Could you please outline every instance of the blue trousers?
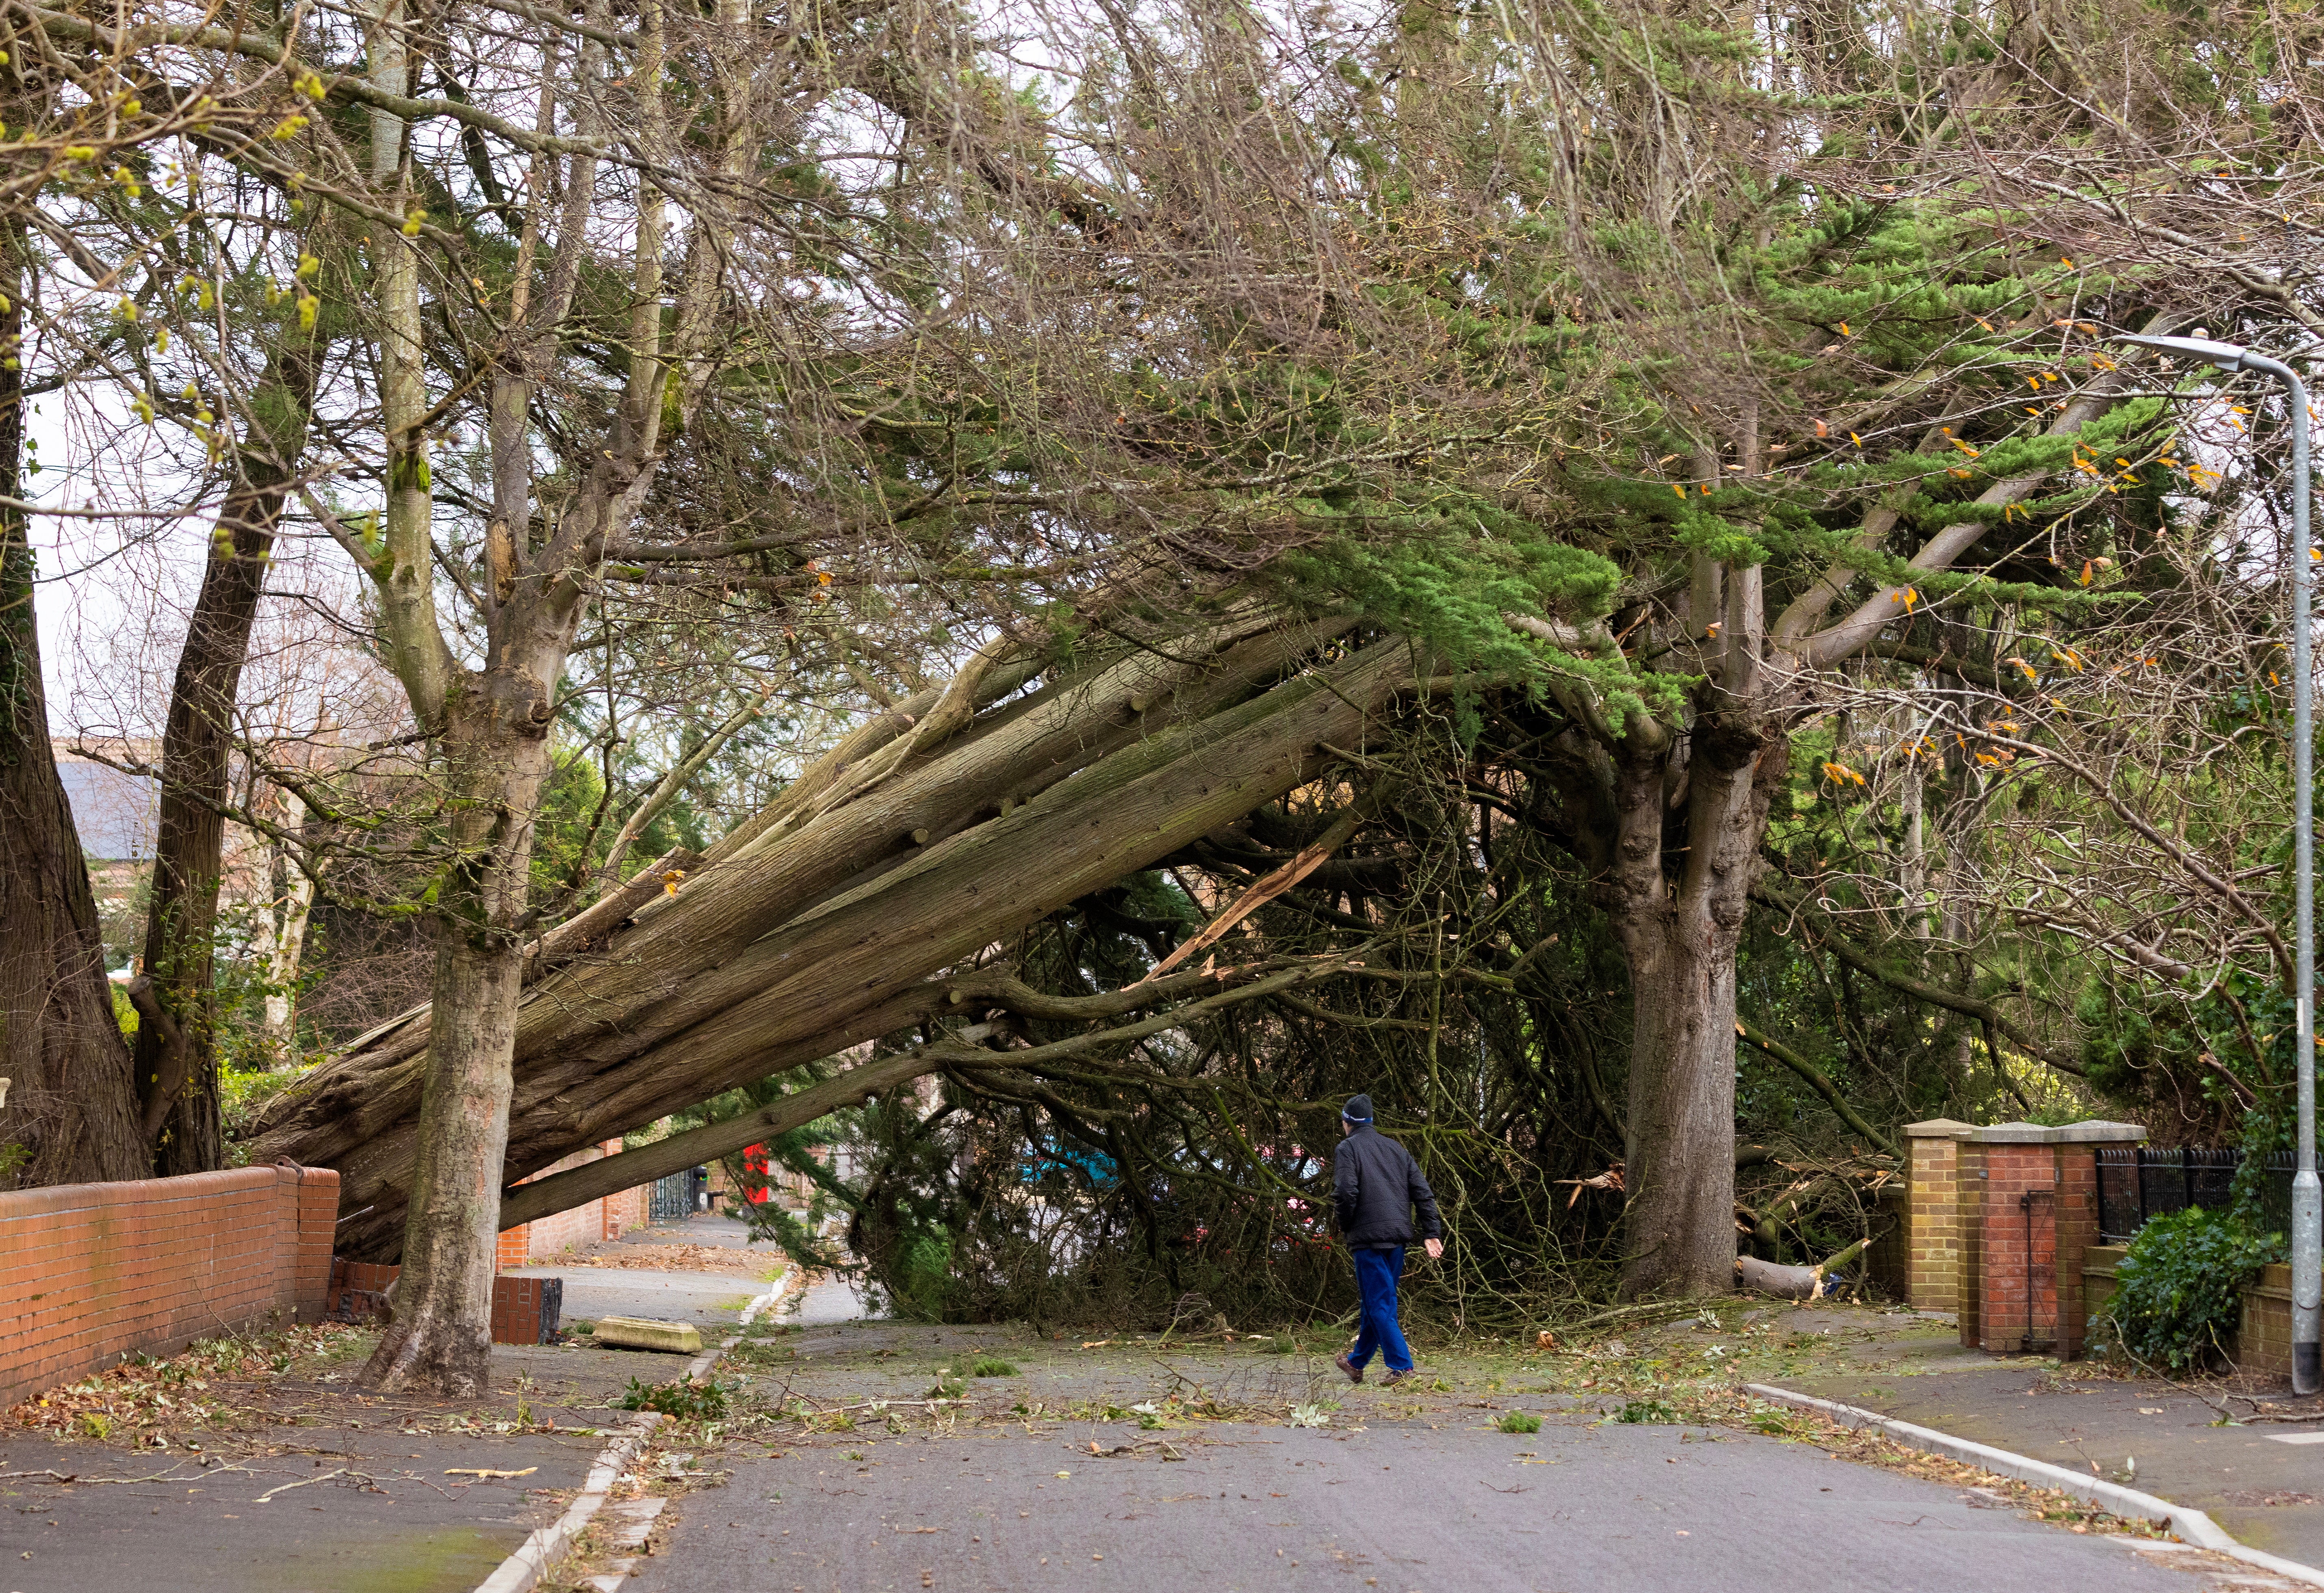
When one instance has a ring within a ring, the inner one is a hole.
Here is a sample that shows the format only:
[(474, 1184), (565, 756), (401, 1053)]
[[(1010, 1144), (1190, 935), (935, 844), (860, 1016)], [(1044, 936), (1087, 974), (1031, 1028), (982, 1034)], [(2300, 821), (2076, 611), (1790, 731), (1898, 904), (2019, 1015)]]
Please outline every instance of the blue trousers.
[(1351, 1363), (1360, 1368), (1367, 1366), (1376, 1350), (1384, 1350), (1385, 1365), (1390, 1373), (1410, 1372), (1415, 1363), (1398, 1326), (1397, 1291), (1404, 1260), (1403, 1247), (1389, 1248), (1356, 1248), (1351, 1251), (1360, 1287), (1361, 1305), (1360, 1333), (1351, 1353)]

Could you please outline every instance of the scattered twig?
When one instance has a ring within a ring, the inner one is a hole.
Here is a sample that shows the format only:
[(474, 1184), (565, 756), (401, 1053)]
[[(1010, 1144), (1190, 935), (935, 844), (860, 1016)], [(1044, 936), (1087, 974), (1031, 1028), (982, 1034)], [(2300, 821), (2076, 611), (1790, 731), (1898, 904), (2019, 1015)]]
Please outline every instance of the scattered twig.
[(346, 1469), (340, 1468), (296, 1482), (281, 1485), (253, 1500), (254, 1504), (270, 1502), (272, 1498), (280, 1493), (323, 1482), (340, 1476), (350, 1475)]

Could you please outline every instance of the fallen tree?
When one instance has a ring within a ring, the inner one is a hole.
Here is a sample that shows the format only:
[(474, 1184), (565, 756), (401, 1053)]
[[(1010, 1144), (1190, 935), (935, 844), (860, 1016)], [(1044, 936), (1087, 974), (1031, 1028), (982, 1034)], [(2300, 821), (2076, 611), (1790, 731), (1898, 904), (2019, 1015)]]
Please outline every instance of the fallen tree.
[[(988, 947), (1046, 915), (1172, 854), (1323, 773), (1406, 692), (1423, 686), (1409, 644), (1391, 638), (1348, 651), (1349, 621), (1303, 623), (1258, 608), (1038, 682), (1032, 663), (991, 649), (944, 686), (903, 701), (844, 740), (765, 811), (731, 833), (686, 872), (659, 863), (663, 886), (617, 924), (586, 914), (536, 947), (519, 1017), (505, 1183), (726, 1090), (951, 1013), (1004, 1015), (1041, 997), (974, 964)], [(398, 1254), (415, 1156), (429, 1015), (420, 1008), (365, 1036), (275, 1102), (256, 1125), (252, 1156), (337, 1167), (342, 1174), (342, 1251), (383, 1259)], [(934, 1046), (835, 1080), (798, 1106), (815, 1114), (958, 1059), (954, 1047)], [(1103, 1017), (1171, 1005), (1203, 984), (1199, 971), (1110, 997)], [(545, 1183), (503, 1202), (504, 1225), (594, 1197)]]

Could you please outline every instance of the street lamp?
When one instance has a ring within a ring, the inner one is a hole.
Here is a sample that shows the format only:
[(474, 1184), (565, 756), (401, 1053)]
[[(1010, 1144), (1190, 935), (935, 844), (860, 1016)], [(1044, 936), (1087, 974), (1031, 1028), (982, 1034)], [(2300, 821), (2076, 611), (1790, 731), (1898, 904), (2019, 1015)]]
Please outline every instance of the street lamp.
[(2295, 1394), (2314, 1394), (2324, 1383), (2324, 1183), (2319, 1183), (2315, 1156), (2315, 1062), (2311, 674), (2310, 609), (2313, 580), (2310, 523), (2310, 417), (2305, 386), (2292, 367), (2238, 345), (2201, 338), (2117, 334), (2113, 340), (2206, 361), (2229, 372), (2252, 371), (2274, 378), (2288, 390), (2292, 442), (2294, 519), (2292, 599), (2297, 953), (2296, 981), (2297, 1167), (2292, 1193), (2292, 1236), (2293, 1386)]

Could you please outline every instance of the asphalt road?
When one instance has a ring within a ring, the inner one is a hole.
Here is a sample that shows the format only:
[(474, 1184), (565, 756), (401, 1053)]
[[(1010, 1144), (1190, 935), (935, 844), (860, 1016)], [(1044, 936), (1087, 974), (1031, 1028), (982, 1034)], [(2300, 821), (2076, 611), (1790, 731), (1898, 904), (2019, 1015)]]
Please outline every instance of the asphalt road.
[(1881, 1589), (1886, 1593), (2187, 1593), (2223, 1583), (2101, 1536), (2079, 1536), (1975, 1504), (1959, 1489), (1835, 1459), (1807, 1445), (1695, 1427), (1553, 1424), (1519, 1437), (1481, 1426), (1378, 1423), (1352, 1432), (1223, 1424), (1166, 1436), (1185, 1458), (1176, 1462), (1136, 1428), (1068, 1423), (1038, 1435), (987, 1429), (964, 1436), (830, 1436), (738, 1465), (729, 1485), (676, 1500), (665, 1541), (631, 1588), (637, 1593), (1240, 1593), (1313, 1587), (1416, 1593), (1748, 1593)]

